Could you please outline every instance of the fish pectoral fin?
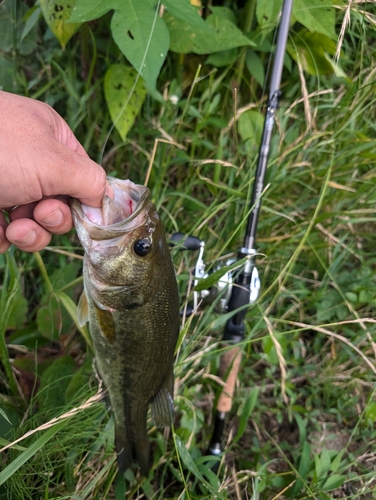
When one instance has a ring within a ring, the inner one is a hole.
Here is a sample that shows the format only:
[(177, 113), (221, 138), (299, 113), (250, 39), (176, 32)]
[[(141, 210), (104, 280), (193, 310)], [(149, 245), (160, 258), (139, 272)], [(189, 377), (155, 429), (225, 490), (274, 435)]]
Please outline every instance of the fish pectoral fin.
[(157, 427), (171, 426), (173, 422), (174, 414), (173, 387), (174, 382), (172, 369), (171, 372), (162, 385), (160, 389), (153, 399), (151, 404), (152, 410), (152, 417), (155, 424)]
[(83, 291), (79, 299), (78, 306), (77, 305), (78, 321), (79, 325), (82, 327), (88, 322), (89, 318), (89, 310), (88, 303), (85, 291)]
[(100, 329), (101, 332), (110, 344), (114, 343), (116, 339), (116, 329), (112, 313), (108, 310), (99, 308), (95, 303), (94, 305), (95, 310)]

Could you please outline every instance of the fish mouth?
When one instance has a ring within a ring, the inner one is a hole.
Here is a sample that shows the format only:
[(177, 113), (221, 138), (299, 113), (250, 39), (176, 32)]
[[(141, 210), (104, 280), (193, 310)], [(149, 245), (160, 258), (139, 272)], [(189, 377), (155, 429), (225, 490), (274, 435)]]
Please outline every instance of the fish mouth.
[(132, 231), (144, 223), (145, 216), (141, 212), (149, 200), (150, 196), (150, 190), (144, 186), (137, 185), (128, 180), (123, 181), (112, 177), (107, 177), (107, 181), (113, 192), (113, 198), (106, 195), (102, 201), (102, 207), (96, 208), (81, 204), (77, 199), (71, 199), (71, 208), (73, 217), (76, 227), (82, 227), (85, 229), (92, 240), (107, 240), (116, 238)]

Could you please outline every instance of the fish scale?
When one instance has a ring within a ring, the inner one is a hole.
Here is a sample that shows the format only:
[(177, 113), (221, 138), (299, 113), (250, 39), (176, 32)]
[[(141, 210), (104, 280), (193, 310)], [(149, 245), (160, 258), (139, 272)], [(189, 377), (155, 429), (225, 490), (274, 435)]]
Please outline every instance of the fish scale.
[[(163, 226), (150, 199), (150, 192), (146, 187), (112, 178), (107, 179), (114, 192), (114, 199), (105, 198), (103, 203), (106, 216), (82, 205), (76, 199), (71, 202), (72, 214), (79, 238), (85, 250), (83, 275), (86, 301), (80, 299), (79, 314), (82, 323), (89, 320), (98, 369), (108, 391), (115, 422), (115, 442), (118, 459), (119, 471), (124, 472), (136, 459), (143, 474), (147, 476), (149, 469), (149, 441), (147, 429), (147, 416), (149, 405), (152, 404), (152, 414), (158, 426), (171, 425), (173, 413), (173, 363), (175, 347), (179, 332), (179, 297), (174, 269)], [(136, 243), (141, 241), (149, 244), (138, 246), (147, 253), (141, 256), (136, 253)], [(106, 226), (97, 223), (111, 220), (111, 212), (115, 222)], [(122, 211), (130, 214), (119, 222), (118, 217)]]

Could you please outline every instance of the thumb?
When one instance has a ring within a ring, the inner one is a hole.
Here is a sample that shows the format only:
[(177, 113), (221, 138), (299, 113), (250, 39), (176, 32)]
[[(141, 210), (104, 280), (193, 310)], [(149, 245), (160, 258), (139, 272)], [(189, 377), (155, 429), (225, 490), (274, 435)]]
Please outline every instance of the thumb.
[(54, 159), (52, 168), (47, 169), (40, 177), (43, 193), (46, 196), (67, 195), (76, 198), (81, 202), (86, 205), (94, 207), (100, 207), (106, 190), (106, 174), (103, 168), (92, 160), (87, 155), (80, 154), (56, 140), (57, 153)]

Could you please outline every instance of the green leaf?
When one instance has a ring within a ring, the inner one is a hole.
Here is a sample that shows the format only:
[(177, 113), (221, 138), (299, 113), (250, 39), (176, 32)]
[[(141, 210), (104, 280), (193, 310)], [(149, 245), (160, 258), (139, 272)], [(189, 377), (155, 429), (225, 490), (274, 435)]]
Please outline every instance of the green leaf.
[(238, 48), (232, 48), (234, 49), (229, 49), (212, 54), (207, 58), (206, 63), (218, 67), (230, 66), (235, 63), (238, 57)]
[(109, 11), (117, 8), (121, 7), (122, 0), (102, 1), (104, 0), (76, 0), (69, 22), (77, 23), (88, 22), (101, 17)]
[(6, 328), (15, 330), (22, 328), (26, 320), (28, 309), (28, 302), (25, 297), (22, 296), (20, 289), (18, 289), (13, 299), (10, 314), (8, 319)]
[(116, 10), (111, 23), (112, 33), (115, 41), (121, 50), (139, 74), (143, 77), (145, 84), (149, 91), (153, 93), (156, 88), (156, 83), (159, 72), (166, 58), (170, 41), (168, 29), (163, 21), (158, 15), (155, 9), (150, 6), (147, 2), (141, 2), (138, 0), (123, 0), (121, 9)]
[(335, 25), (335, 12), (331, 0), (294, 0), (292, 13), (295, 19), (311, 31), (320, 33), (332, 39), (336, 40)]
[(256, 386), (250, 391), (246, 401), (243, 407), (243, 409), (240, 417), (238, 429), (237, 433), (235, 437), (235, 442), (237, 442), (243, 435), (246, 429), (249, 418), (251, 414), (255, 407), (257, 400), (258, 400), (259, 390)]
[(333, 474), (327, 479), (322, 487), (323, 490), (328, 491), (341, 487), (345, 481), (346, 477), (342, 475), (338, 474)]
[(376, 402), (374, 401), (370, 401), (367, 405), (365, 409), (365, 416), (366, 420), (369, 420), (373, 425), (376, 421)]
[(227, 272), (241, 267), (249, 259), (246, 257), (238, 261), (237, 261), (230, 265), (221, 267), (221, 268), (209, 274), (208, 278), (203, 278), (195, 287), (195, 291), (201, 291), (210, 288), (219, 282), (220, 280)]
[(332, 74), (336, 70), (331, 61), (330, 55), (334, 54), (336, 49), (336, 44), (334, 42), (324, 35), (319, 33), (312, 33), (307, 30), (303, 29), (296, 34), (291, 35), (289, 43), (287, 45), (287, 51), (296, 62), (300, 62), (306, 72), (312, 75), (323, 75)]
[(20, 41), (22, 42), (27, 36), (36, 26), (38, 21), (41, 14), (41, 9), (39, 6), (35, 5), (35, 6), (31, 8), (29, 12), (24, 16), (25, 22), (22, 32)]
[(193, 26), (206, 30), (208, 27), (205, 22), (201, 17), (198, 12), (197, 8), (194, 7), (189, 0), (162, 0), (163, 5), (166, 7), (167, 11), (177, 18)]
[[(14, 1), (6, 1), (1, 3), (0, 8), (0, 50), (5, 53), (10, 52), (13, 50), (18, 50), (21, 55), (30, 55), (36, 48), (38, 35), (35, 20), (26, 23), (22, 20), (28, 17), (28, 13), (33, 11), (34, 8), (28, 10), (25, 4), (22, 2), (17, 3), (17, 7), (14, 13), (13, 6)], [(27, 31), (25, 34), (26, 25), (28, 25)]]
[(0, 416), (2, 416), (8, 423), (12, 425), (12, 424), (4, 410), (0, 407)]
[(88, 0), (78, 0), (77, 5), (70, 20), (88, 21), (98, 18), (110, 10), (115, 10), (111, 23), (111, 29), (113, 37), (119, 48), (138, 73), (143, 77), (146, 87), (152, 94), (156, 95), (156, 82), (161, 68), (166, 58), (170, 41), (168, 30), (163, 20), (159, 17), (158, 12), (152, 2), (136, 0), (114, 0), (106, 2), (99, 0), (94, 1)]
[(90, 348), (92, 349), (92, 342), (86, 325), (82, 326), (79, 324), (77, 306), (74, 302), (66, 293), (62, 292), (56, 292), (55, 294), (61, 302), (73, 320), (77, 328), (81, 333), (85, 339)]
[[(1, 437), (0, 438), (0, 447), (4, 447), (9, 445), (11, 442)], [(12, 446), (12, 449), (15, 450), (20, 451), (24, 451), (26, 448), (22, 446), (16, 444)]]
[(298, 469), (299, 475), (297, 480), (293, 488), (289, 493), (289, 498), (296, 498), (297, 493), (299, 492), (303, 485), (303, 481), (305, 481), (310, 471), (311, 462), (310, 455), (311, 448), (308, 442), (304, 442), (301, 456)]
[(63, 49), (74, 34), (77, 32), (81, 25), (81, 23), (66, 22), (71, 16), (76, 0), (40, 0), (40, 5), (45, 19), (49, 27), (61, 45)]
[(277, 24), (279, 15), (281, 11), (282, 5), (282, 0), (267, 0), (269, 1), (262, 0), (258, 0), (256, 7), (256, 14), (257, 20), (259, 25), (263, 27), (266, 25), (272, 25), (273, 27)]
[(265, 71), (264, 66), (259, 57), (254, 51), (248, 50), (246, 57), (246, 65), (248, 70), (250, 74), (257, 82), (263, 88), (265, 77)]
[(238, 131), (243, 141), (250, 141), (252, 145), (257, 146), (260, 144), (264, 122), (264, 116), (260, 112), (253, 110), (247, 110), (239, 116), (238, 125)]
[(216, 495), (216, 499), (221, 497), (218, 493), (209, 482), (205, 480), (201, 473), (199, 471), (189, 452), (181, 441), (178, 435), (174, 434), (174, 438), (176, 445), (178, 453), (182, 461), (189, 471), (208, 489), (211, 493)]
[(146, 91), (143, 80), (139, 76), (133, 68), (120, 64), (114, 64), (107, 70), (104, 81), (104, 91), (107, 104), (111, 118), (123, 141), (124, 141), (128, 132), (133, 125), (136, 117), (139, 113), (146, 96)]
[(207, 17), (206, 23), (210, 30), (198, 28), (187, 23), (169, 14), (165, 15), (165, 20), (170, 33), (171, 40), (170, 49), (175, 52), (184, 54), (192, 52), (198, 54), (209, 54), (242, 46), (249, 46), (254, 45), (237, 27), (235, 24), (224, 16), (222, 12), (216, 11)]
[(42, 306), (38, 310), (37, 317), (37, 321), (38, 327), (43, 336), (51, 340), (57, 340), (61, 332), (62, 323), (62, 319), (60, 307), (60, 302), (55, 294), (48, 294), (43, 297), (41, 302)]
[(319, 480), (322, 475), (327, 473), (329, 471), (331, 466), (330, 455), (328, 450), (324, 449), (320, 455), (315, 454), (315, 467), (317, 479)]

